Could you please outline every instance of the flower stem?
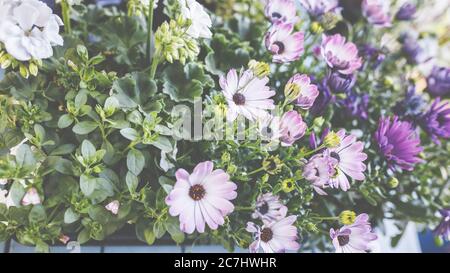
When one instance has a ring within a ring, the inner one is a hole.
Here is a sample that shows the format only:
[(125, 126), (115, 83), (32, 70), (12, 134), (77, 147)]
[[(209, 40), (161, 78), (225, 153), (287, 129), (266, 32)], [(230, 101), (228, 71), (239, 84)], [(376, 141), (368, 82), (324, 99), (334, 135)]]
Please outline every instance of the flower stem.
[(153, 36), (152, 38), (153, 30), (154, 4), (154, 0), (149, 0), (149, 9), (147, 17), (147, 46), (146, 50), (147, 58), (149, 61), (149, 63), (152, 63), (152, 56), (151, 52), (152, 48), (152, 42)]
[(151, 62), (150, 75), (150, 79), (153, 80), (155, 76), (156, 72), (159, 62), (159, 58), (155, 57), (154, 57)]
[(62, 0), (61, 3), (62, 14), (64, 25), (65, 30), (66, 34), (71, 34), (71, 30), (70, 11), (70, 6), (67, 2), (67, 0)]

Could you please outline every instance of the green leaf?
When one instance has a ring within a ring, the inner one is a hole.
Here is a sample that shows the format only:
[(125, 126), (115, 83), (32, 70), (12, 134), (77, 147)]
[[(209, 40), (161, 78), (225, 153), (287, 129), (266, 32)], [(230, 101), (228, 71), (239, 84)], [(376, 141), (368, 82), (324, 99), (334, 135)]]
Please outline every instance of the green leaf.
[(155, 236), (155, 237), (159, 239), (163, 237), (166, 232), (164, 225), (162, 222), (156, 221), (153, 227), (153, 232)]
[(80, 217), (81, 216), (72, 209), (73, 208), (69, 208), (65, 211), (64, 216), (64, 223), (69, 224), (76, 222)]
[(72, 163), (73, 162), (64, 158), (60, 157), (56, 162), (56, 165), (54, 166), (55, 170), (62, 174), (70, 175), (74, 175), (74, 168)]
[(135, 193), (139, 183), (137, 176), (130, 172), (127, 172), (126, 177), (126, 182), (128, 189), (130, 192), (131, 193)]
[(169, 233), (171, 237), (176, 243), (180, 244), (185, 240), (185, 236), (183, 232), (180, 230), (179, 223), (177, 219), (178, 218), (170, 217), (165, 223), (165, 227), (168, 233)]
[(29, 216), (29, 222), (32, 223), (45, 223), (47, 219), (47, 217), (45, 209), (42, 205), (35, 205), (31, 210)]
[(70, 154), (71, 153), (75, 150), (76, 146), (73, 144), (64, 144), (56, 148), (52, 151), (50, 155), (54, 156)]
[(153, 102), (153, 98), (156, 93), (157, 89), (156, 83), (152, 80), (150, 80), (147, 73), (139, 72), (134, 72), (129, 74), (124, 77), (117, 80), (113, 83), (112, 89), (116, 97), (119, 102), (121, 108), (136, 109), (139, 105), (143, 111), (147, 111)]
[(152, 229), (149, 228), (144, 230), (144, 236), (145, 240), (148, 245), (152, 245), (155, 241), (156, 237)]
[(84, 195), (86, 196), (90, 196), (94, 191), (96, 186), (95, 180), (96, 179), (83, 174), (80, 178), (80, 188)]
[(63, 129), (69, 127), (74, 121), (73, 117), (68, 114), (65, 114), (61, 116), (58, 121), (58, 128)]
[(73, 128), (73, 132), (79, 135), (85, 135), (90, 133), (95, 130), (98, 126), (99, 125), (95, 122), (91, 121), (82, 121), (74, 126)]
[(88, 140), (84, 140), (82, 143), (81, 151), (82, 155), (84, 158), (89, 159), (94, 157), (96, 153), (96, 149), (94, 145)]
[(172, 191), (174, 183), (172, 180), (164, 176), (160, 176), (158, 181), (161, 186), (168, 195), (171, 191)]
[(167, 137), (161, 136), (160, 135), (156, 141), (151, 144), (156, 147), (162, 151), (168, 153), (172, 151), (173, 150), (172, 145), (170, 141)]
[(136, 149), (132, 149), (128, 152), (127, 159), (127, 164), (128, 170), (137, 176), (141, 173), (145, 165), (145, 159), (144, 155), (138, 150)]
[(28, 169), (32, 169), (35, 167), (36, 161), (36, 160), (29, 146), (25, 144), (22, 144), (18, 149), (16, 155), (16, 162), (19, 167)]
[(121, 135), (129, 140), (134, 141), (139, 137), (139, 135), (137, 131), (135, 129), (131, 128), (127, 128), (120, 130)]

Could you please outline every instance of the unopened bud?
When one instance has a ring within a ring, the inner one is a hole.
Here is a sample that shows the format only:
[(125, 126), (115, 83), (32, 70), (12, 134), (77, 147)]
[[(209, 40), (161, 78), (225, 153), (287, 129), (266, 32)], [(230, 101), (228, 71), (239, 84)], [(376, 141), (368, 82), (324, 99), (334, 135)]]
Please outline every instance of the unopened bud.
[(339, 219), (340, 223), (344, 225), (350, 225), (354, 223), (356, 218), (356, 213), (353, 211), (347, 210), (340, 212)]
[(259, 78), (263, 78), (269, 75), (270, 75), (270, 65), (267, 63), (263, 62), (259, 62), (255, 60), (251, 60), (248, 65), (249, 67), (253, 72), (253, 74)]
[(327, 134), (324, 140), (324, 145), (328, 148), (334, 148), (340, 145), (340, 141), (341, 141), (339, 136), (334, 132), (331, 132)]

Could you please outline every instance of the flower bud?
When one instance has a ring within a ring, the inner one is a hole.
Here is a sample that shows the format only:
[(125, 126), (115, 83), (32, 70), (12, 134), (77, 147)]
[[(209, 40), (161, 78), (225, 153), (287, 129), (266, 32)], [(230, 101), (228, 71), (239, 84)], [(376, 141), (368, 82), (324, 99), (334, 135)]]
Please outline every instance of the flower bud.
[(301, 90), (298, 84), (293, 83), (290, 83), (286, 84), (284, 91), (285, 96), (288, 101), (292, 101), (296, 100), (299, 96), (301, 92)]
[(290, 179), (286, 179), (282, 181), (282, 190), (286, 193), (292, 192), (295, 188), (295, 181), (293, 179), (289, 178)]
[(332, 131), (333, 132), (328, 133), (324, 139), (324, 145), (328, 148), (334, 148), (340, 145), (340, 138), (336, 133)]
[(21, 64), (20, 64), (19, 68), (19, 72), (22, 77), (26, 79), (28, 79), (28, 78), (30, 74), (28, 69), (25, 65)]
[(310, 28), (311, 32), (317, 34), (321, 34), (324, 30), (320, 24), (319, 22), (315, 21), (311, 23)]
[(339, 219), (340, 223), (344, 225), (350, 225), (354, 223), (356, 218), (356, 213), (353, 211), (347, 210), (340, 212)]
[(259, 62), (255, 60), (251, 60), (248, 65), (251, 70), (252, 70), (254, 75), (259, 78), (263, 78), (269, 75), (270, 75), (270, 65), (267, 63), (263, 62)]
[(394, 177), (390, 179), (388, 183), (389, 187), (393, 189), (398, 187), (399, 183), (398, 179)]

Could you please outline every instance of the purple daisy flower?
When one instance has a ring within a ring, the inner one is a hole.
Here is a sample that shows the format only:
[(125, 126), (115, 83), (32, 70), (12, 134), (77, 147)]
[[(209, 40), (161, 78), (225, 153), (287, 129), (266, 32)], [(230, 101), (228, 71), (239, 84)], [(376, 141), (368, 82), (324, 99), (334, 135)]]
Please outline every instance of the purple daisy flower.
[(379, 27), (387, 27), (391, 26), (391, 18), (389, 13), (390, 7), (390, 0), (363, 0), (362, 5), (362, 10), (363, 14), (366, 18), (369, 23)]
[(416, 122), (424, 112), (426, 106), (426, 102), (422, 95), (416, 93), (415, 85), (410, 84), (407, 89), (404, 99), (400, 101), (394, 106), (393, 110), (395, 114), (405, 119), (411, 121), (414, 126)]
[(422, 116), (420, 124), (423, 129), (432, 139), (436, 144), (440, 144), (439, 138), (448, 139), (450, 138), (450, 103), (447, 101), (443, 101), (442, 102), (440, 98), (436, 98), (432, 104), (429, 110)]
[(270, 193), (266, 193), (258, 196), (256, 203), (256, 208), (253, 214), (252, 213), (252, 218), (255, 219), (260, 218), (261, 220), (272, 221), (279, 220), (285, 217), (287, 213), (288, 209), (279, 199), (279, 197)]
[(383, 156), (387, 159), (389, 167), (393, 170), (398, 169), (398, 168), (403, 170), (412, 171), (416, 163), (423, 162), (419, 157), (418, 159), (418, 154), (423, 151), (423, 147), (420, 146), (420, 139), (415, 132), (411, 123), (406, 121), (399, 121), (398, 116), (394, 116), (392, 121), (390, 117), (380, 118), (379, 126), (375, 134), (375, 139)]
[(446, 96), (450, 94), (450, 68), (448, 67), (433, 67), (431, 74), (428, 76), (427, 81), (428, 86), (427, 89), (430, 94), (434, 96)]
[(333, 72), (328, 74), (326, 78), (325, 77), (326, 84), (333, 93), (346, 93), (352, 89), (356, 82), (356, 78), (354, 74), (345, 75), (338, 72)]
[(362, 64), (362, 59), (358, 55), (358, 50), (355, 44), (350, 42), (346, 42), (346, 38), (339, 34), (334, 35), (330, 36), (323, 35), (321, 46), (321, 52), (322, 56), (325, 60), (330, 68), (343, 74), (347, 75), (352, 74), (356, 70), (360, 68)]
[(332, 240), (334, 246), (337, 253), (366, 253), (370, 249), (369, 244), (372, 241), (377, 240), (377, 236), (372, 230), (370, 223), (368, 222), (369, 218), (367, 214), (364, 213), (357, 216), (354, 223), (350, 225), (346, 225), (339, 229), (338, 230), (330, 229), (330, 236)]
[(326, 13), (331, 12), (337, 11), (338, 10), (339, 2), (338, 0), (300, 0), (301, 5), (306, 9), (311, 16), (315, 17), (319, 17)]
[(417, 9), (415, 4), (410, 2), (406, 2), (401, 6), (399, 10), (396, 14), (395, 18), (400, 21), (408, 21), (414, 18), (415, 12), (416, 14)]
[(296, 15), (296, 6), (294, 0), (271, 0), (266, 4), (265, 9), (265, 14), (268, 19), (273, 23), (285, 22), (288, 23), (295, 23), (298, 21), (298, 17)]
[(266, 34), (265, 39), (265, 45), (268, 50), (273, 54), (273, 62), (278, 63), (285, 63), (294, 61), (299, 59), (304, 50), (304, 32), (298, 32), (292, 33), (294, 29), (294, 25), (291, 23), (275, 23), (269, 30)]
[(296, 74), (288, 81), (287, 85), (291, 85), (293, 84), (297, 86), (300, 90), (299, 95), (295, 102), (296, 105), (305, 110), (311, 108), (319, 94), (317, 86), (311, 83), (311, 79), (306, 75)]
[(353, 92), (348, 92), (347, 97), (343, 100), (339, 101), (339, 104), (344, 107), (345, 111), (345, 113), (349, 116), (357, 118), (364, 120), (368, 120), (368, 108), (370, 100), (370, 96), (367, 94), (360, 95)]
[(435, 228), (434, 233), (437, 236), (443, 236), (445, 239), (450, 241), (450, 208), (446, 208), (448, 209), (441, 209), (440, 212), (442, 219), (438, 226)]

